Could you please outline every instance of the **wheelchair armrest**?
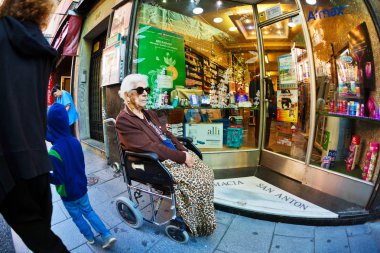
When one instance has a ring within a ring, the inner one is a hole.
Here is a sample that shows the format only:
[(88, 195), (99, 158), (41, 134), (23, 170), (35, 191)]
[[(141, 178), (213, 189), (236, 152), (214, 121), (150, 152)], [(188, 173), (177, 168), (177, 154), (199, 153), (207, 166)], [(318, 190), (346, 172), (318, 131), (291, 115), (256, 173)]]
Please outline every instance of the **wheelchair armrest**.
[(125, 155), (134, 157), (139, 158), (147, 159), (155, 161), (158, 161), (159, 159), (158, 155), (156, 153), (152, 152), (136, 152), (128, 151), (124, 151), (124, 153)]
[(190, 137), (181, 137), (179, 136), (175, 138), (179, 139), (178, 140), (185, 143), (185, 142), (189, 142), (192, 143), (193, 141), (194, 140)]
[(188, 149), (192, 151), (202, 160), (203, 160), (203, 156), (201, 152), (193, 143), (193, 139), (190, 137), (177, 137), (178, 140), (183, 142), (184, 146)]

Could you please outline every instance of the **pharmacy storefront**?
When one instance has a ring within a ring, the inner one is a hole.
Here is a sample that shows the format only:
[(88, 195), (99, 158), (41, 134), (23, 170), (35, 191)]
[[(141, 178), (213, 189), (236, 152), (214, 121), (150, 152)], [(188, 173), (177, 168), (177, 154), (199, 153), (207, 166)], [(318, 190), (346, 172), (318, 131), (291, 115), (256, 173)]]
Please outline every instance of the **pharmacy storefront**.
[(213, 168), (215, 173), (215, 203), (221, 206), (273, 215), (318, 219), (336, 219), (371, 213), (380, 206), (376, 191), (380, 164), (377, 160), (380, 141), (380, 64), (379, 29), (375, 13), (378, 4), (360, 0), (295, 0), (239, 1), (168, 0), (164, 1), (134, 1), (129, 32), (116, 37), (129, 36), (125, 48), (125, 73), (141, 73), (148, 76), (151, 92), (148, 98), (148, 107), (157, 111), (161, 119), (167, 123), (173, 133), (193, 138), (194, 143), (203, 152), (205, 162)]

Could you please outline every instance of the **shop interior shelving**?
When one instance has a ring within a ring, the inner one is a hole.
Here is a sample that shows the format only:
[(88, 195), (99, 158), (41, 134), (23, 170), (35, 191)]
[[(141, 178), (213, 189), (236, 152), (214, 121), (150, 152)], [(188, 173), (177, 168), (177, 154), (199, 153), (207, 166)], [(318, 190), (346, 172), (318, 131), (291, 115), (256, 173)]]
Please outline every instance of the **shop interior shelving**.
[(370, 118), (371, 117), (358, 116), (354, 116), (338, 113), (327, 112), (323, 111), (320, 111), (316, 113), (321, 116), (337, 117), (351, 119), (363, 121), (369, 122), (378, 123), (380, 124), (380, 119)]
[(196, 87), (201, 87), (206, 95), (210, 93), (212, 83), (217, 84), (221, 81), (222, 75), (224, 73), (225, 69), (209, 59), (205, 56), (199, 53), (190, 47), (186, 46), (185, 51), (186, 78), (192, 81), (187, 81), (187, 87), (191, 88)]
[(197, 107), (178, 107), (174, 108), (164, 107), (156, 108), (153, 110), (167, 110), (190, 109), (206, 109), (223, 110), (242, 110), (259, 111), (259, 107), (239, 107), (233, 108), (231, 107), (215, 108), (208, 106), (201, 106)]
[[(332, 171), (349, 176), (359, 179), (362, 179), (362, 172), (361, 168), (357, 165), (355, 169), (352, 171), (347, 171), (345, 168), (346, 164), (345, 161), (336, 161), (334, 166), (327, 170)], [(318, 111), (317, 114), (318, 116), (331, 117), (335, 117), (349, 119), (361, 121), (365, 122), (369, 122), (377, 124), (380, 124), (380, 119), (376, 119), (368, 117), (356, 116), (347, 115), (345, 114), (335, 113), (324, 111)], [(320, 167), (321, 163), (319, 158), (318, 160), (311, 161), (312, 165)], [(320, 144), (316, 141), (317, 142), (313, 145), (318, 145)], [(322, 150), (321, 146), (317, 149)]]

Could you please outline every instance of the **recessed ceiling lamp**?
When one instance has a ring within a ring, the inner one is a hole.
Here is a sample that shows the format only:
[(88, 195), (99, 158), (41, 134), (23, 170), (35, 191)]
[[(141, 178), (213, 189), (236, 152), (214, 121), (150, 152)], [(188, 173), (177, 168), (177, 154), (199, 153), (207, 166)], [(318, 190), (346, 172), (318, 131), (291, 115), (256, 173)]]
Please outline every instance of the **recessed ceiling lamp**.
[(315, 0), (306, 0), (306, 3), (310, 5), (315, 5), (317, 1)]
[(215, 23), (219, 23), (223, 22), (223, 18), (219, 17), (217, 17), (213, 19), (214, 24)]
[(254, 29), (254, 26), (250, 25), (251, 26), (247, 26), (247, 29), (252, 30)]
[(244, 22), (247, 24), (251, 23), (252, 21), (250, 19), (246, 19)]
[(198, 14), (204, 13), (203, 12), (203, 8), (197, 7), (193, 9), (193, 13), (197, 15)]
[(293, 20), (292, 18), (291, 18), (288, 23), (288, 26), (292, 28), (296, 26), (296, 24)]
[(221, 6), (222, 5), (222, 1), (219, 0), (216, 2), (217, 6)]
[(230, 26), (229, 31), (237, 31), (237, 29), (234, 25), (233, 27), (231, 27)]

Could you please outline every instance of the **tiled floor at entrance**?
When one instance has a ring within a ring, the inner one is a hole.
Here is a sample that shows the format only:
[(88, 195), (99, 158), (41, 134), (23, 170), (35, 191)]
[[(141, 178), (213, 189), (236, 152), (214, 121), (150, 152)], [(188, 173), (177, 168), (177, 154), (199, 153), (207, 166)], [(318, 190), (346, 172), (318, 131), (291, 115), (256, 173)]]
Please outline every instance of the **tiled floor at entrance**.
[(351, 203), (314, 189), (277, 173), (267, 168), (258, 166), (257, 168), (245, 168), (225, 169), (215, 170), (215, 179), (237, 178), (240, 177), (254, 176), (277, 187), (323, 208), (338, 214), (342, 216), (365, 213), (364, 207)]

